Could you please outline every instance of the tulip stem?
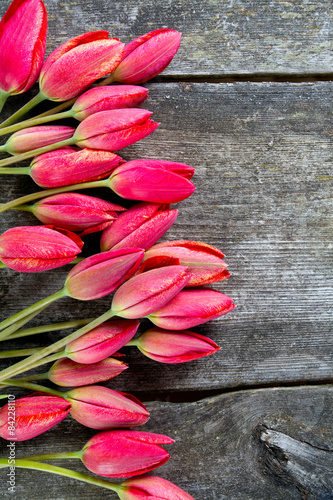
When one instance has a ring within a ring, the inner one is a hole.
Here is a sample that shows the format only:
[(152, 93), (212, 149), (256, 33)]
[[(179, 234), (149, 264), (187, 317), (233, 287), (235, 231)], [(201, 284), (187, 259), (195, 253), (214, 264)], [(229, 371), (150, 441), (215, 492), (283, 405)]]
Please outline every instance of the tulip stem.
[(109, 178), (103, 180), (87, 182), (83, 183), (65, 186), (58, 188), (49, 189), (33, 193), (16, 199), (4, 204), (0, 205), (0, 213), (1, 213), (7, 210), (12, 209), (22, 204), (56, 194), (78, 190), (88, 189), (92, 188), (101, 187), (109, 187)]
[(73, 110), (69, 110), (61, 113), (57, 113), (53, 115), (49, 115), (42, 117), (37, 117), (26, 120), (10, 126), (1, 128), (0, 131), (0, 136), (12, 133), (26, 128), (35, 126), (50, 122), (50, 121), (54, 121), (73, 117)]
[(14, 364), (10, 367), (5, 369), (0, 372), (0, 382), (24, 371), (31, 369), (36, 362), (65, 347), (70, 342), (78, 338), (97, 326), (113, 317), (115, 314), (111, 308), (108, 311), (81, 328), (51, 345), (41, 349), (39, 352), (32, 355), (25, 359)]
[[(65, 296), (66, 292), (64, 288), (61, 288), (60, 290), (46, 298), (43, 299), (15, 314), (0, 323), (0, 330), (5, 330), (6, 328), (14, 323), (16, 323), (27, 316), (33, 313), (39, 311), (43, 306), (43, 308), (49, 305), (55, 301)], [(2, 340), (10, 334), (4, 334), (4, 331), (0, 331), (0, 340)]]
[(76, 320), (51, 324), (34, 327), (17, 331), (11, 335), (10, 335), (8, 340), (44, 333), (61, 330), (66, 329), (74, 328), (86, 325), (95, 318), (87, 318), (80, 320)]
[(35, 353), (36, 352), (37, 352), (42, 348), (33, 348), (29, 349), (22, 349), (14, 350), (4, 351), (0, 353), (0, 359), (5, 359), (15, 357), (23, 357), (28, 356)]
[[(60, 467), (49, 464), (41, 463), (30, 460), (24, 459), (15, 459), (15, 467), (31, 469), (43, 471), (71, 478), (72, 479), (76, 479), (80, 481), (105, 488), (116, 492), (120, 491), (120, 484), (112, 483), (106, 480), (96, 477), (92, 477), (86, 474), (81, 473)], [(9, 467), (10, 464), (8, 458), (0, 459), (0, 468)]]
[(6, 168), (4, 167), (0, 169), (0, 174), (8, 174), (29, 175), (30, 171), (30, 167), (10, 167)]
[(0, 91), (0, 112), (1, 112), (6, 101), (10, 94), (7, 93), (1, 90)]
[(4, 340), (19, 329), (20, 328), (36, 316), (45, 309), (49, 305), (45, 305), (40, 308), (36, 310), (32, 313), (26, 316), (22, 319), (21, 320), (14, 323), (8, 327), (3, 330), (2, 330), (1, 334), (2, 338), (0, 340)]
[(0, 128), (3, 128), (8, 126), (11, 125), (17, 121), (25, 114), (38, 104), (47, 98), (40, 92), (38, 94), (22, 107), (12, 115), (6, 120), (0, 124)]
[(26, 460), (38, 461), (43, 460), (48, 460), (69, 459), (73, 459), (71, 458), (81, 459), (82, 454), (82, 450), (78, 450), (80, 451), (70, 452), (63, 452), (48, 454), (33, 455), (31, 456), (25, 457)]
[[(61, 148), (67, 146), (76, 144), (76, 141), (73, 134), (73, 136), (69, 138), (43, 147), (28, 151), (24, 153), (12, 156), (13, 157), (6, 158), (0, 161), (0, 167), (2, 167), (22, 161), (33, 157), (39, 155)], [(6, 145), (2, 146), (2, 150), (6, 151), (5, 147)]]
[(78, 97), (73, 98), (73, 99), (63, 102), (57, 106), (34, 117), (37, 119), (56, 114), (68, 108), (74, 104)]
[(3, 380), (0, 384), (1, 387), (9, 386), (22, 388), (39, 392), (42, 392), (54, 395), (66, 400), (66, 394), (61, 392), (38, 384), (34, 384), (29, 382), (19, 381), (21, 380), (5, 379), (7, 380)]

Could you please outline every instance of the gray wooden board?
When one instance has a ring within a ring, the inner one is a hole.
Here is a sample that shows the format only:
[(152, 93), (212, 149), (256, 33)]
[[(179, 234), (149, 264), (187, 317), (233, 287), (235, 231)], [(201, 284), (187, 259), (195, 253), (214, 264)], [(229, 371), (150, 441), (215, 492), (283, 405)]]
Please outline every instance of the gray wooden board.
[[(141, 429), (166, 434), (175, 439), (175, 444), (166, 446), (172, 458), (153, 473), (170, 480), (189, 492), (197, 500), (295, 500), (332, 499), (333, 494), (332, 469), (333, 463), (332, 386), (309, 386), (300, 388), (281, 388), (240, 391), (202, 400), (191, 404), (149, 403), (148, 407), (151, 412), (151, 420)], [(16, 498), (23, 500), (37, 498), (41, 500), (58, 499), (72, 500), (82, 496), (86, 499), (101, 498), (117, 498), (112, 492), (64, 478), (43, 473), (16, 469)], [(67, 418), (48, 432), (32, 440), (16, 444), (16, 457), (37, 453), (50, 453), (79, 450), (94, 433)], [(60, 460), (52, 463), (87, 473), (83, 465), (77, 460)], [(2, 498), (13, 498), (3, 488)], [(5, 472), (1, 471), (1, 477), (5, 480)], [(4, 449), (0, 456), (6, 456)]]
[[(333, 9), (330, 0), (315, 1), (293, 0), (289, 1), (277, 0), (262, 1), (248, 0), (173, 0), (163, 1), (126, 0), (109, 2), (109, 0), (75, 0), (70, 2), (59, 0), (46, 0), (49, 22), (49, 31), (46, 54), (71, 37), (93, 30), (109, 30), (112, 36), (117, 37), (126, 43), (147, 32), (160, 28), (171, 28), (183, 32), (183, 40), (176, 58), (163, 75), (179, 77), (186, 75), (208, 76), (243, 75), (300, 75), (325, 74), (332, 72), (332, 25)], [(9, 2), (2, 0), (0, 7), (0, 18), (5, 11)]]
[[(186, 364), (169, 366), (150, 361), (132, 348), (127, 350), (131, 368), (109, 384), (125, 390), (155, 391), (211, 389), (302, 381), (332, 380), (332, 172), (331, 82), (295, 84), (281, 83), (244, 83), (233, 84), (201, 84), (163, 83), (147, 84), (151, 93), (146, 106), (161, 125), (150, 137), (120, 152), (127, 160), (148, 157), (185, 162), (198, 168), (193, 179), (198, 190), (188, 199), (178, 204), (179, 217), (163, 239), (192, 239), (206, 242), (223, 249), (232, 277), (215, 287), (234, 298), (237, 308), (229, 315), (193, 329), (216, 341), (222, 348), (216, 355)], [(54, 292), (62, 285), (69, 267), (35, 275), (21, 274), (1, 269), (2, 318)], [(91, 304), (64, 298), (40, 316), (38, 324), (99, 315), (109, 307), (110, 299), (104, 298)], [(2, 176), (2, 202), (37, 189), (29, 178)], [(15, 225), (38, 224), (28, 213), (8, 212), (1, 217), (3, 230)], [(93, 247), (98, 252), (98, 236), (87, 238), (86, 256)], [(116, 199), (105, 189), (89, 192), (110, 199)], [(44, 344), (57, 338), (55, 333), (38, 338)], [(33, 345), (27, 340), (18, 345)], [(16, 349), (17, 341), (9, 346)]]

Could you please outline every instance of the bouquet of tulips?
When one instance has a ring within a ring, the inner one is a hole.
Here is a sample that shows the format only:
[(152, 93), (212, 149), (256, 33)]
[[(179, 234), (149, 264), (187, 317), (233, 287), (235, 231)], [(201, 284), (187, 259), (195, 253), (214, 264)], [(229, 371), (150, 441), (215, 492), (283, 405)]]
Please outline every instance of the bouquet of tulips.
[[(70, 415), (81, 424), (99, 431), (78, 451), (37, 455), (15, 459), (15, 466), (45, 471), (74, 478), (115, 491), (122, 500), (156, 499), (185, 500), (193, 498), (175, 485), (157, 476), (143, 475), (166, 462), (170, 454), (160, 445), (172, 443), (172, 439), (163, 435), (128, 429), (143, 425), (150, 416), (145, 406), (134, 396), (113, 390), (99, 384), (119, 375), (127, 368), (117, 351), (124, 346), (136, 346), (143, 355), (161, 363), (181, 363), (213, 354), (220, 348), (214, 341), (189, 329), (226, 314), (235, 307), (231, 298), (216, 290), (205, 286), (229, 278), (223, 253), (209, 244), (186, 240), (157, 242), (176, 220), (179, 211), (169, 206), (188, 198), (196, 190), (191, 180), (195, 168), (178, 162), (150, 159), (126, 161), (115, 152), (146, 137), (158, 127), (150, 112), (139, 107), (148, 96), (147, 89), (139, 85), (162, 72), (178, 50), (182, 34), (172, 29), (157, 29), (125, 45), (104, 30), (82, 34), (57, 47), (44, 62), (47, 26), (47, 12), (42, 0), (14, 0), (3, 17), (0, 26), (0, 108), (5, 104), (7, 98), (27, 91), (39, 80), (39, 91), (35, 97), (0, 125), (0, 135), (10, 135), (0, 150), (9, 154), (0, 163), (0, 174), (29, 175), (42, 190), (0, 205), (0, 213), (12, 209), (32, 212), (43, 225), (14, 227), (0, 235), (0, 266), (20, 272), (34, 273), (54, 269), (69, 263), (73, 264), (60, 290), (0, 322), (0, 340), (13, 339), (43, 332), (77, 328), (72, 333), (45, 347), (1, 352), (1, 358), (20, 357), (24, 359), (0, 371), (0, 386), (4, 389), (13, 386), (34, 392), (15, 401), (15, 425), (9, 422), (10, 401), (0, 409), (0, 437), (10, 441), (23, 441), (44, 433)], [(82, 301), (94, 300), (112, 294), (111, 307), (100, 316), (29, 328), (23, 326), (57, 300), (66, 296)], [(80, 459), (88, 469), (99, 476), (130, 479), (118, 483), (54, 466), (43, 461), (64, 458)], [(108, 187), (119, 196), (137, 202), (129, 209), (104, 199), (74, 192), (95, 187)], [(100, 232), (100, 252), (83, 259), (79, 257), (85, 235)], [(22, 120), (23, 116), (44, 100), (56, 101), (56, 107), (33, 118)], [(78, 128), (48, 123), (68, 118), (79, 120)], [(25, 372), (50, 362), (47, 372), (20, 376)], [(153, 325), (148, 330), (138, 333), (141, 318), (148, 318)], [(52, 389), (35, 382), (45, 378), (60, 387)], [(29, 167), (7, 166), (32, 157)], [(0, 458), (0, 467), (8, 468), (8, 460)]]

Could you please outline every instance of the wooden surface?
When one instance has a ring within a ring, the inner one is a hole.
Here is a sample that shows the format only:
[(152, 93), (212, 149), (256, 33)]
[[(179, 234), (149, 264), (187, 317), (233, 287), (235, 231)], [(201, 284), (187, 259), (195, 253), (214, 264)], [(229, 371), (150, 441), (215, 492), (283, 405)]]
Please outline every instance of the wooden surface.
[[(333, 375), (332, 335), (332, 51), (332, 6), (330, 1), (208, 1), (159, 2), (147, 1), (68, 1), (48, 0), (49, 26), (47, 53), (69, 38), (87, 30), (108, 29), (125, 43), (148, 31), (165, 26), (183, 31), (182, 45), (173, 62), (160, 77), (146, 84), (150, 95), (144, 106), (153, 111), (153, 118), (162, 124), (151, 136), (119, 153), (127, 160), (148, 157), (188, 163), (197, 169), (193, 180), (197, 189), (190, 199), (178, 204), (179, 218), (163, 239), (196, 239), (219, 247), (225, 254), (232, 277), (215, 287), (232, 297), (238, 307), (227, 316), (193, 329), (215, 340), (222, 348), (216, 355), (181, 365), (164, 365), (148, 360), (133, 348), (124, 349), (130, 368), (107, 386), (134, 393), (149, 403), (151, 418), (145, 429), (178, 437), (170, 449), (172, 460), (155, 472), (183, 487), (197, 500), (244, 499), (333, 499), (332, 471), (332, 383)], [(70, 267), (35, 275), (26, 275), (0, 269), (1, 319), (56, 291), (61, 286)], [(84, 492), (85, 499), (99, 498), (102, 490), (20, 470), (17, 474), (17, 499), (75, 499)], [(68, 419), (51, 431), (18, 446), (18, 456), (55, 449), (78, 449), (93, 433)], [(109, 297), (88, 304), (65, 298), (30, 324), (36, 324), (99, 315), (109, 307)], [(11, 178), (3, 176), (0, 203), (38, 189), (28, 177)], [(1, 232), (15, 225), (39, 224), (30, 214), (9, 212), (2, 216)], [(30, 347), (55, 341), (59, 334), (48, 334), (30, 341), (5, 343), (5, 348)], [(26, 95), (8, 101), (3, 114), (10, 114), (36, 92), (36, 87)], [(86, 238), (86, 255), (98, 249), (97, 238)], [(89, 193), (120, 202), (105, 189)], [(0, 4), (1, 16), (8, 5)], [(0, 443), (4, 457), (6, 443)], [(39, 489), (47, 483), (47, 492)]]

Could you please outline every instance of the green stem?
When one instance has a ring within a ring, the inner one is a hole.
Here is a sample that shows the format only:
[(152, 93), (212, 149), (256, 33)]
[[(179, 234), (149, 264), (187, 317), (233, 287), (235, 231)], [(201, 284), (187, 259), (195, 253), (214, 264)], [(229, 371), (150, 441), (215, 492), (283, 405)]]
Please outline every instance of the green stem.
[(57, 106), (51, 109), (36, 116), (37, 119), (56, 114), (70, 107), (74, 104), (78, 97), (78, 96), (66, 102), (63, 102)]
[(59, 188), (50, 189), (37, 192), (16, 199), (4, 204), (0, 205), (0, 213), (4, 212), (7, 210), (12, 209), (18, 205), (27, 203), (34, 200), (44, 198), (56, 194), (78, 190), (84, 189), (88, 189), (98, 187), (109, 187), (109, 178), (103, 180), (87, 182), (83, 183), (66, 186)]
[(0, 261), (0, 269), (5, 268), (7, 268), (7, 266)]
[(55, 353), (45, 357), (40, 360), (37, 361), (30, 365), (29, 366), (26, 370), (22, 370), (19, 372), (29, 371), (43, 365), (57, 360), (61, 358), (65, 357), (63, 349), (62, 351), (58, 352)]
[[(66, 295), (66, 292), (64, 288), (61, 288), (60, 290), (46, 298), (43, 299), (15, 314), (0, 323), (0, 330), (3, 330), (14, 323), (16, 323), (22, 319), (38, 310), (42, 307), (47, 306)], [(0, 332), (0, 340), (4, 339), (3, 333), (4, 332)]]
[(0, 169), (0, 174), (7, 174), (30, 175), (30, 167), (10, 167), (8, 168), (4, 167)]
[(49, 375), (49, 373), (48, 372), (44, 372), (44, 373), (32, 375), (27, 376), (18, 378), (19, 379), (15, 379), (14, 378), (15, 382), (27, 382), (39, 380), (47, 380)]
[(65, 146), (76, 144), (76, 141), (73, 134), (71, 138), (60, 141), (43, 147), (28, 151), (24, 153), (12, 156), (13, 157), (6, 158), (0, 161), (0, 167), (2, 167), (19, 162), (24, 160), (29, 159), (35, 156), (61, 148)]
[(8, 337), (32, 319), (45, 309), (49, 305), (45, 305), (38, 309), (32, 313), (26, 316), (21, 320), (16, 322), (10, 326), (4, 329), (1, 333), (2, 334), (4, 339)]
[[(92, 477), (86, 474), (81, 473), (60, 467), (49, 464), (41, 463), (32, 461), (25, 459), (15, 459), (15, 467), (31, 469), (43, 471), (71, 478), (72, 479), (76, 479), (80, 481), (105, 488), (119, 493), (121, 485), (104, 480), (97, 477)], [(8, 458), (4, 458), (0, 460), (0, 467), (2, 468), (10, 466)]]
[(63, 399), (67, 400), (64, 393), (61, 392), (38, 384), (34, 384), (29, 382), (22, 382), (18, 380), (8, 379), (1, 381), (0, 386), (4, 387), (5, 386), (10, 386), (22, 388), (34, 391), (48, 393), (46, 394), (51, 394), (62, 398)]
[(1, 112), (6, 101), (10, 94), (7, 93), (1, 90), (0, 91), (0, 112)]
[(78, 338), (92, 329), (98, 326), (102, 323), (108, 320), (116, 314), (110, 308), (108, 311), (73, 333), (59, 340), (53, 344), (42, 349), (37, 353), (16, 363), (10, 367), (0, 372), (0, 382), (17, 374), (27, 370), (31, 369), (35, 362), (38, 361), (63, 348), (70, 342)]
[(123, 347), (136, 346), (137, 346), (137, 339), (132, 339)]
[(34, 455), (26, 457), (23, 458), (26, 460), (38, 461), (43, 460), (49, 460), (70, 459), (74, 458), (78, 459), (81, 459), (82, 455), (82, 450), (78, 450), (80, 451), (68, 452), (64, 452), (45, 454)]
[(6, 127), (0, 129), (0, 136), (8, 134), (21, 130), (25, 128), (39, 125), (50, 122), (73, 117), (74, 112), (73, 114), (72, 110), (67, 110), (69, 111), (64, 112), (37, 118), (37, 117), (29, 119), (13, 125)]
[(0, 359), (6, 359), (14, 357), (22, 357), (29, 356), (40, 350), (42, 348), (33, 348), (29, 349), (22, 349), (14, 350), (4, 351), (0, 353)]
[(83, 326), (91, 322), (95, 318), (86, 318), (88, 319), (77, 320), (65, 322), (43, 325), (38, 327), (34, 327), (18, 331), (12, 334), (8, 340), (14, 339), (15, 338), (19, 338), (28, 336), (38, 334), (67, 329)]
[(3, 128), (8, 126), (11, 125), (17, 121), (25, 114), (38, 104), (47, 98), (40, 92), (38, 94), (6, 120), (0, 124), (0, 128)]

